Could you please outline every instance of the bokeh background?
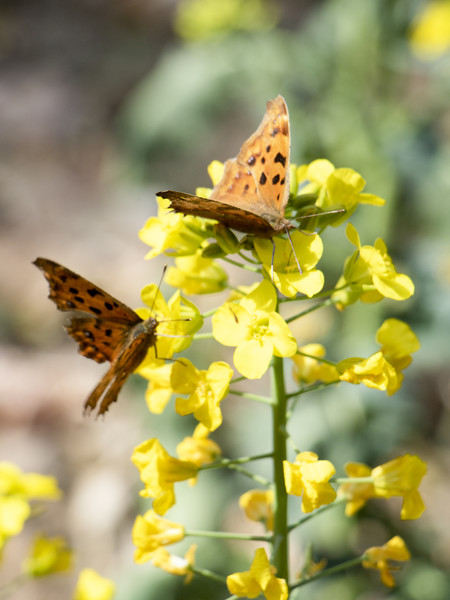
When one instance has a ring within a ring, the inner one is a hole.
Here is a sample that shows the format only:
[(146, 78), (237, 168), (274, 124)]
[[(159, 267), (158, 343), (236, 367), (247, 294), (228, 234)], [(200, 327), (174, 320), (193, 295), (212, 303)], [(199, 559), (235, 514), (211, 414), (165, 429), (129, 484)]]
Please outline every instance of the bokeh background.
[[(13, 596), (19, 600), (70, 598), (79, 570), (89, 566), (117, 582), (117, 600), (173, 598), (222, 599), (227, 592), (198, 578), (187, 588), (178, 579), (150, 566), (134, 566), (130, 531), (135, 516), (150, 506), (138, 498), (138, 472), (129, 460), (133, 447), (157, 434), (171, 453), (182, 436), (192, 433), (193, 421), (174, 416), (172, 404), (163, 416), (149, 415), (143, 399), (146, 382), (133, 377), (104, 421), (82, 418), (81, 404), (105, 368), (79, 356), (62, 329), (64, 317), (47, 298), (47, 284), (31, 263), (38, 255), (53, 259), (88, 277), (131, 306), (140, 306), (139, 291), (145, 284), (159, 280), (164, 260), (143, 261), (147, 250), (136, 233), (156, 210), (155, 192), (166, 188), (193, 192), (198, 185), (208, 185), (206, 166), (211, 160), (231, 157), (260, 121), (267, 100), (281, 93), (289, 105), (292, 134), (292, 161), (298, 164), (324, 157), (339, 167), (352, 167), (365, 177), (368, 191), (387, 198), (386, 208), (361, 207), (352, 218), (366, 244), (384, 238), (399, 272), (407, 273), (416, 283), (416, 295), (408, 302), (349, 307), (342, 315), (333, 310), (304, 322), (297, 332), (300, 344), (316, 340), (326, 345), (331, 360), (376, 352), (375, 331), (389, 315), (406, 320), (420, 337), (422, 347), (409, 368), (402, 389), (393, 397), (347, 385), (308, 396), (299, 406), (292, 426), (298, 445), (340, 465), (356, 459), (374, 466), (406, 452), (418, 454), (430, 467), (421, 489), (428, 509), (418, 522), (400, 522), (398, 501), (372, 503), (349, 521), (335, 509), (304, 527), (294, 539), (293, 572), (300, 570), (307, 545), (312, 541), (316, 558), (325, 556), (332, 565), (400, 533), (414, 554), (393, 593), (382, 588), (377, 576), (358, 570), (309, 586), (299, 597), (371, 600), (382, 598), (444, 600), (450, 597), (449, 428), (450, 238), (450, 3), (413, 0), (278, 0), (20, 0), (4, 0), (0, 7), (0, 460), (12, 460), (24, 470), (56, 475), (66, 496), (27, 524), (23, 533), (7, 544), (0, 572), (0, 585), (15, 575), (36, 531), (67, 536), (77, 555), (74, 573), (27, 584)], [(194, 529), (252, 530), (237, 508), (236, 495), (248, 489), (248, 482), (237, 475), (214, 473), (193, 489), (177, 489), (178, 504), (167, 516)], [(264, 451), (267, 410), (231, 397), (224, 403), (225, 423), (215, 436), (228, 456)], [(198, 565), (224, 572), (244, 570), (250, 551), (239, 542), (220, 546), (199, 540)], [(330, 283), (336, 280), (351, 248), (341, 228), (324, 236), (326, 250), (322, 264)], [(205, 342), (191, 351), (190, 356), (201, 369), (207, 366), (212, 352), (222, 359), (230, 356)], [(211, 299), (195, 298), (202, 308), (219, 305), (223, 295)], [(232, 271), (233, 283), (242, 282), (242, 274)], [(258, 387), (267, 392), (267, 378)]]

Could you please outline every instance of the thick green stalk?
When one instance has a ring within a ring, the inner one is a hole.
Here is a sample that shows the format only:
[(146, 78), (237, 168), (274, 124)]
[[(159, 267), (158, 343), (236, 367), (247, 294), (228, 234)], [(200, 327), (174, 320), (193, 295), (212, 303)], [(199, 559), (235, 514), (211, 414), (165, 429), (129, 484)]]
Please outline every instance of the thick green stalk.
[(273, 408), (273, 442), (274, 464), (274, 491), (275, 495), (274, 518), (274, 537), (272, 558), (271, 562), (277, 568), (277, 576), (287, 580), (289, 575), (288, 564), (288, 534), (287, 511), (287, 496), (284, 483), (283, 462), (286, 458), (286, 438), (284, 433), (286, 429), (286, 408), (287, 398), (285, 389), (283, 359), (279, 357), (273, 357), (272, 370), (272, 392), (274, 401)]

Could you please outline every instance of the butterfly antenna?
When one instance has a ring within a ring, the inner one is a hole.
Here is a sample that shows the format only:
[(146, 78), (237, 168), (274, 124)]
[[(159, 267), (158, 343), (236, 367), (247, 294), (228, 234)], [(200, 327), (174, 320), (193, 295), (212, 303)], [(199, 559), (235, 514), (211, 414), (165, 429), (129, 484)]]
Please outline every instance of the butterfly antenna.
[(160, 290), (165, 273), (167, 269), (167, 264), (165, 264), (161, 275), (160, 280), (158, 284), (156, 293), (150, 310), (151, 310), (152, 313), (156, 302), (157, 296), (157, 295)]
[(335, 209), (327, 211), (311, 214), (301, 215), (296, 217), (292, 217), (292, 221), (310, 218), (319, 217), (325, 215), (338, 214), (347, 212), (345, 208), (338, 208), (340, 209)]
[(285, 225), (285, 229), (289, 240), (294, 257), (300, 274), (301, 275), (303, 274), (302, 269), (301, 267), (297, 256), (295, 250), (287, 225)]

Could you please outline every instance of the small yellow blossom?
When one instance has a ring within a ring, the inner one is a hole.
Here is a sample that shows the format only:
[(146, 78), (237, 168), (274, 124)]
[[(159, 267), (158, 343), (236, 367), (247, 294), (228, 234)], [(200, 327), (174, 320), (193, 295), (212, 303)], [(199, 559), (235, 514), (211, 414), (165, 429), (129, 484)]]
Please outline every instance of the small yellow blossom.
[(23, 564), (22, 571), (31, 577), (39, 577), (48, 575), (52, 573), (66, 571), (71, 569), (73, 560), (73, 554), (64, 538), (59, 537), (49, 538), (42, 536), (38, 536), (34, 542), (30, 556), (26, 558)]
[(381, 578), (384, 585), (388, 587), (395, 587), (395, 581), (391, 571), (399, 569), (390, 565), (390, 561), (406, 561), (410, 559), (411, 555), (402, 538), (397, 535), (380, 547), (372, 547), (367, 549), (364, 554), (364, 559), (362, 563), (363, 567), (369, 569), (379, 569)]
[(226, 362), (213, 362), (207, 370), (198, 370), (188, 359), (182, 358), (173, 365), (171, 377), (171, 385), (175, 393), (189, 394), (188, 399), (176, 397), (176, 411), (181, 415), (194, 414), (195, 418), (211, 431), (215, 430), (222, 422), (222, 414), (219, 403), (228, 395), (229, 384), (233, 375), (233, 371)]
[(245, 297), (238, 303), (227, 303), (219, 308), (212, 319), (213, 331), (214, 338), (225, 346), (236, 346), (233, 359), (236, 367), (240, 373), (249, 379), (256, 379), (261, 377), (266, 371), (273, 355), (281, 357), (293, 356), (297, 349), (297, 344), (285, 321), (276, 311), (277, 298), (275, 290), (269, 281), (263, 280), (258, 287)]
[(372, 470), (372, 474), (375, 492), (378, 497), (382, 497), (389, 498), (393, 496), (403, 496), (403, 502), (401, 514), (401, 519), (414, 519), (419, 518), (425, 509), (425, 506), (418, 489), (422, 479), (426, 473), (427, 467), (425, 462), (415, 455), (406, 454), (377, 467)]
[(300, 186), (301, 194), (318, 194), (316, 205), (324, 211), (340, 208), (344, 208), (346, 212), (340, 217), (334, 220), (333, 224), (338, 225), (352, 214), (359, 204), (369, 204), (377, 206), (385, 205), (385, 200), (375, 195), (362, 192), (366, 182), (360, 174), (349, 168), (335, 168), (331, 162), (325, 159), (316, 159), (308, 165), (301, 165), (297, 170), (296, 176)]
[(226, 273), (223, 269), (217, 262), (210, 258), (204, 258), (201, 254), (201, 249), (194, 255), (183, 257), (179, 257), (175, 259), (175, 267), (171, 266), (168, 270), (165, 279), (166, 283), (181, 290), (185, 294), (189, 295), (198, 294), (206, 294), (215, 293), (221, 291), (226, 287), (228, 278)]
[(293, 375), (295, 380), (300, 383), (312, 384), (318, 381), (331, 382), (339, 379), (339, 374), (335, 366), (331, 364), (317, 360), (312, 357), (324, 358), (325, 354), (325, 349), (321, 344), (311, 343), (299, 348), (298, 353), (291, 358), (295, 366), (293, 370)]
[(384, 297), (399, 301), (408, 299), (414, 292), (414, 286), (411, 280), (406, 274), (398, 274), (387, 251), (385, 243), (380, 238), (376, 240), (374, 246), (361, 246), (359, 235), (351, 223), (347, 225), (346, 233), (349, 240), (358, 249), (346, 260), (343, 274), (337, 283), (336, 288), (345, 288), (332, 293), (338, 309), (343, 309), (348, 305), (354, 303), (359, 299), (363, 302), (370, 303), (378, 302)]
[(135, 521), (132, 532), (132, 539), (136, 549), (134, 559), (136, 563), (141, 564), (151, 559), (155, 551), (162, 546), (170, 545), (176, 543), (184, 538), (185, 532), (184, 527), (177, 523), (169, 521), (158, 516), (153, 510), (149, 510), (143, 515), (138, 515)]
[(199, 467), (206, 464), (213, 462), (221, 456), (222, 452), (220, 446), (215, 442), (209, 438), (210, 430), (200, 423), (196, 427), (193, 435), (185, 438), (177, 445), (176, 450), (178, 456), (180, 460), (192, 462)]
[(139, 233), (139, 238), (145, 243), (153, 248), (144, 258), (151, 259), (158, 255), (163, 253), (174, 256), (187, 256), (195, 254), (201, 244), (210, 234), (205, 228), (204, 224), (206, 220), (191, 216), (185, 216), (181, 214), (173, 212), (169, 207), (171, 202), (167, 199), (157, 198), (159, 209), (158, 217), (150, 217)]
[(261, 522), (265, 525), (266, 529), (272, 531), (273, 529), (273, 513), (274, 495), (273, 490), (262, 490), (256, 489), (254, 490), (250, 490), (242, 495), (239, 500), (239, 505), (244, 511), (248, 519), (259, 522)]
[(222, 36), (236, 30), (255, 31), (270, 29), (276, 25), (278, 13), (277, 6), (265, 0), (184, 0), (179, 3), (175, 23), (175, 29), (179, 36), (189, 41), (202, 40), (217, 36)]
[(401, 520), (419, 518), (425, 509), (423, 501), (418, 490), (421, 481), (426, 472), (426, 464), (418, 456), (407, 454), (372, 469), (366, 465), (359, 463), (349, 463), (346, 467), (347, 475), (353, 479), (362, 478), (366, 479), (360, 483), (354, 481), (342, 484), (339, 488), (338, 495), (347, 499), (346, 515), (351, 516), (363, 507), (370, 498), (389, 498), (395, 496), (403, 496), (403, 503), (401, 511)]
[(110, 580), (101, 576), (95, 570), (86, 568), (81, 571), (78, 580), (74, 595), (72, 600), (112, 600), (115, 593), (115, 584)]
[(158, 514), (163, 515), (175, 502), (174, 486), (175, 482), (187, 480), (196, 476), (198, 468), (194, 463), (180, 460), (170, 456), (156, 438), (144, 442), (135, 448), (131, 458), (132, 461), (139, 470), (141, 479), (145, 484), (145, 489), (140, 492), (141, 496), (154, 498), (153, 507)]
[(411, 47), (415, 55), (424, 60), (434, 60), (442, 56), (450, 51), (450, 4), (449, 0), (435, 0), (424, 4), (422, 9), (417, 17), (410, 33), (410, 39)]
[(0, 497), (0, 553), (6, 541), (11, 537), (18, 534), (22, 531), (25, 521), (29, 518), (31, 511), (30, 506), (27, 500), (21, 497)]
[(172, 362), (161, 365), (159, 361), (155, 362), (145, 361), (145, 363), (138, 368), (138, 373), (143, 377), (149, 380), (145, 396), (147, 405), (150, 411), (155, 414), (162, 414), (171, 397), (173, 392), (170, 382), (172, 368), (175, 363)]
[(335, 473), (335, 469), (331, 462), (327, 460), (318, 460), (317, 454), (310, 452), (303, 452), (297, 455), (294, 464), (287, 461), (283, 462), (285, 484), (287, 493), (302, 497), (302, 512), (308, 513), (323, 505), (328, 504), (334, 501), (336, 497), (336, 492), (328, 481)]
[[(322, 255), (323, 249), (323, 244), (318, 234), (307, 234), (295, 230), (291, 235), (292, 247), (289, 240), (279, 237), (274, 238), (273, 241), (255, 237), (254, 247), (268, 275), (272, 277), (272, 256), (273, 258), (273, 282), (284, 296), (293, 297), (299, 292), (311, 297), (323, 289), (324, 279), (323, 273), (315, 268)], [(300, 273), (295, 256), (298, 260), (301, 268)], [(275, 246), (275, 254), (273, 254), (273, 242)], [(292, 246), (296, 252), (294, 257)]]
[[(144, 320), (153, 317), (158, 320), (156, 344), (156, 353), (158, 358), (164, 359), (171, 358), (175, 352), (180, 352), (188, 347), (192, 340), (192, 335), (203, 325), (203, 320), (196, 306), (186, 299), (181, 297), (179, 290), (166, 302), (161, 292), (156, 284), (150, 284), (142, 289), (141, 298), (148, 308), (141, 308), (136, 310), (137, 314)], [(138, 374), (150, 364), (155, 363), (155, 348), (151, 347), (148, 352), (147, 357), (136, 371)]]
[(153, 565), (169, 573), (176, 575), (185, 575), (184, 583), (187, 584), (192, 580), (194, 573), (192, 569), (194, 565), (195, 553), (197, 546), (192, 544), (183, 558), (179, 556), (170, 553), (166, 548), (160, 547), (153, 552), (151, 556), (151, 560)]
[(394, 394), (400, 387), (404, 377), (402, 372), (412, 361), (411, 353), (416, 351), (421, 347), (417, 337), (408, 325), (397, 319), (391, 319), (386, 320), (378, 330), (376, 336), (377, 341), (384, 346), (379, 351), (366, 359), (358, 358), (350, 358), (339, 362), (337, 368), (341, 380), (356, 384), (362, 383), (368, 387), (385, 391), (389, 395)]
[(230, 593), (240, 597), (255, 598), (262, 594), (268, 600), (288, 600), (288, 587), (287, 582), (283, 579), (275, 577), (275, 568), (270, 564), (264, 548), (258, 548), (255, 552), (253, 561), (249, 571), (236, 573), (232, 574), (227, 577), (227, 586)]
[[(345, 497), (347, 501), (345, 513), (348, 517), (352, 516), (362, 508), (370, 498), (375, 497), (375, 491), (372, 481), (360, 482), (355, 482), (343, 483), (338, 489), (338, 497)], [(349, 478), (371, 478), (371, 468), (365, 464), (359, 463), (349, 463), (345, 465), (345, 470)]]

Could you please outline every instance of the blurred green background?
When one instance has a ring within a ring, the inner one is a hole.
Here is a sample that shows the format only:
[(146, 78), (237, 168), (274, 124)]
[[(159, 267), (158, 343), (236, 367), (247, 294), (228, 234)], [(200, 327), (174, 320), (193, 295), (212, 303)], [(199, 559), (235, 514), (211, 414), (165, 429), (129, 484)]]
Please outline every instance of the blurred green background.
[[(0, 575), (0, 584), (16, 573), (34, 530), (68, 536), (78, 555), (75, 574), (29, 584), (14, 597), (28, 600), (70, 598), (78, 570), (89, 566), (118, 582), (117, 600), (173, 598), (222, 599), (227, 593), (197, 577), (187, 589), (180, 580), (150, 567), (133, 565), (130, 531), (134, 516), (150, 506), (138, 500), (138, 473), (128, 460), (135, 445), (157, 434), (171, 453), (182, 436), (192, 433), (193, 421), (174, 416), (172, 406), (161, 417), (149, 415), (143, 402), (144, 382), (134, 377), (104, 422), (81, 418), (81, 405), (103, 369), (79, 356), (62, 329), (64, 318), (47, 299), (46, 283), (30, 263), (37, 256), (49, 257), (88, 277), (131, 306), (139, 306), (139, 289), (159, 278), (164, 259), (144, 262), (146, 250), (136, 233), (156, 210), (154, 193), (167, 188), (193, 192), (197, 186), (209, 184), (205, 166), (212, 160), (232, 157), (261, 120), (267, 99), (283, 94), (291, 112), (292, 162), (299, 164), (322, 157), (360, 172), (367, 181), (366, 191), (385, 197), (386, 208), (360, 207), (352, 219), (366, 245), (382, 236), (399, 271), (406, 273), (416, 282), (416, 295), (408, 302), (350, 306), (342, 315), (332, 310), (301, 323), (296, 333), (301, 344), (316, 340), (326, 345), (330, 360), (375, 353), (374, 333), (387, 316), (407, 320), (423, 344), (406, 373), (402, 389), (394, 397), (348, 385), (310, 395), (299, 406), (290, 428), (301, 448), (315, 451), (341, 468), (346, 461), (359, 460), (374, 466), (406, 452), (418, 454), (430, 467), (421, 489), (428, 509), (418, 522), (400, 522), (398, 501), (371, 503), (350, 521), (338, 509), (310, 522), (293, 538), (293, 574), (301, 569), (307, 544), (312, 540), (317, 558), (326, 557), (330, 566), (400, 533), (413, 554), (393, 592), (383, 589), (377, 575), (359, 570), (303, 588), (299, 598), (445, 600), (450, 597), (449, 429), (450, 241), (450, 3), (409, 0), (280, 0), (40, 0), (5, 1), (0, 5), (0, 275), (0, 459), (14, 461), (25, 470), (57, 475), (66, 497), (26, 527), (24, 533), (7, 546)], [(191, 490), (181, 483), (176, 507), (166, 516), (193, 529), (211, 527), (251, 531), (237, 507), (236, 495), (248, 489), (248, 482), (237, 475), (213, 473)], [(224, 405), (225, 423), (214, 436), (228, 456), (269, 450), (260, 446), (267, 427), (267, 409), (230, 397)], [(222, 571), (245, 570), (250, 550), (240, 542), (220, 546), (199, 540), (198, 565)], [(325, 250), (321, 265), (331, 286), (352, 249), (341, 228), (324, 236)], [(217, 347), (201, 342), (189, 354), (199, 368), (205, 368)], [(202, 308), (216, 306), (224, 296), (194, 299)], [(233, 284), (244, 282), (241, 272), (232, 271)], [(268, 378), (256, 384), (267, 393)]]

